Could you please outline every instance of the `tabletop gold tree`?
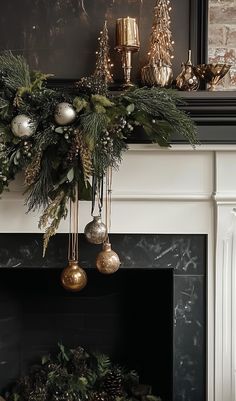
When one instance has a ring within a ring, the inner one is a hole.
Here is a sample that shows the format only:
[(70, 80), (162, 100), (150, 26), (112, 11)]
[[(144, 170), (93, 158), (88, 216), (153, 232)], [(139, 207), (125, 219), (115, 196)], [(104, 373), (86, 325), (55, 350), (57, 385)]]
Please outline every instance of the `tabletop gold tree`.
[(171, 8), (169, 0), (157, 0), (154, 9), (154, 17), (150, 39), (150, 49), (148, 55), (148, 64), (141, 69), (142, 81), (145, 85), (166, 87), (171, 85), (173, 78), (172, 64), (173, 52), (173, 46), (172, 35), (170, 27), (171, 22), (170, 15)]

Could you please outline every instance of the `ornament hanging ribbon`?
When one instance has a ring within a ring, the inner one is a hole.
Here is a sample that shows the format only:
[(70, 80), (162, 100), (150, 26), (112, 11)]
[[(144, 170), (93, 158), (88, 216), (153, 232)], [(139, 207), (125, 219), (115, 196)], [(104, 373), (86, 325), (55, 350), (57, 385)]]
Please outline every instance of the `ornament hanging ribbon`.
[(61, 280), (62, 284), (65, 289), (70, 291), (77, 292), (81, 290), (86, 286), (87, 282), (87, 276), (85, 271), (80, 267), (78, 263), (79, 255), (79, 242), (78, 238), (79, 226), (79, 199), (78, 186), (76, 186), (75, 191), (75, 196), (74, 200), (70, 200), (70, 222), (69, 233), (68, 254), (68, 258), (69, 264), (63, 271), (61, 275)]
[(100, 273), (107, 274), (111, 274), (116, 272), (119, 268), (121, 263), (118, 255), (112, 249), (111, 244), (109, 240), (109, 234), (111, 227), (111, 207), (112, 185), (112, 168), (111, 166), (107, 168), (106, 175), (106, 191), (105, 214), (105, 219), (107, 234), (103, 244), (103, 249), (98, 255), (96, 261), (96, 266)]

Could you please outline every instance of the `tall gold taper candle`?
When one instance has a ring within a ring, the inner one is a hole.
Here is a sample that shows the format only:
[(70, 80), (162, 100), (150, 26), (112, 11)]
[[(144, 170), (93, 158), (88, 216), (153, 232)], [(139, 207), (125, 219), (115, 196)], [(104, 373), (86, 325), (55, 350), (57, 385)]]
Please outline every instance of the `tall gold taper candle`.
[(140, 47), (139, 35), (138, 26), (135, 18), (125, 17), (127, 18), (121, 18), (117, 19), (116, 26), (116, 49), (122, 53), (122, 67), (124, 71), (124, 87), (129, 87), (134, 85), (131, 82), (132, 57), (131, 52), (138, 51)]

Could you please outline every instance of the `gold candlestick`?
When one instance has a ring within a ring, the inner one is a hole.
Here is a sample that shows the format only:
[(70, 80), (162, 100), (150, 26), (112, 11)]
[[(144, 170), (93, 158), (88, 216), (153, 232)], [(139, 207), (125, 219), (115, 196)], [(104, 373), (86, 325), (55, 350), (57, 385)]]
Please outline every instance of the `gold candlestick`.
[(140, 47), (139, 35), (138, 26), (135, 18), (125, 17), (127, 18), (121, 18), (117, 19), (116, 26), (116, 50), (122, 53), (122, 66), (124, 73), (124, 82), (123, 87), (128, 87), (133, 86), (131, 81), (132, 59), (132, 52), (138, 51)]

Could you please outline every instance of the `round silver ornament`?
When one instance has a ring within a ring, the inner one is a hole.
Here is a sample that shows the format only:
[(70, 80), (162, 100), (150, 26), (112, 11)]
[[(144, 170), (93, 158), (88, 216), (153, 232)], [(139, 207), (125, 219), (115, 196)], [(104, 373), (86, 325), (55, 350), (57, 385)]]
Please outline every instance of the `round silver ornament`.
[(19, 138), (25, 137), (29, 137), (33, 135), (35, 133), (36, 129), (36, 125), (34, 121), (28, 116), (23, 114), (20, 114), (13, 118), (12, 122), (11, 123), (11, 129), (13, 133), (16, 137), (21, 137)]
[(62, 103), (57, 104), (55, 111), (54, 117), (57, 124), (63, 126), (71, 123), (75, 120), (76, 116), (76, 112), (72, 105), (71, 104), (66, 102), (62, 102)]
[(106, 226), (102, 221), (100, 216), (94, 216), (93, 221), (89, 222), (86, 226), (84, 232), (85, 235), (88, 242), (95, 244), (100, 244), (104, 242), (107, 236), (107, 231)]

